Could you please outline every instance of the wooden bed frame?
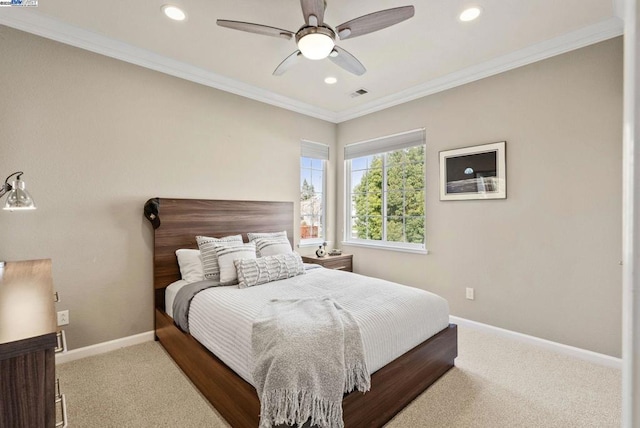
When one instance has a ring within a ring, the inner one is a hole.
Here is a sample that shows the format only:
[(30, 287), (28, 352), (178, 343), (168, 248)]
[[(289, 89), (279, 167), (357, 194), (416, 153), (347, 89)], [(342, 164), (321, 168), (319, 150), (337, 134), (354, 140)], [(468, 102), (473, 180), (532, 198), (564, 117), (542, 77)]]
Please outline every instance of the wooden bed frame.
[[(196, 235), (212, 236), (217, 237), (240, 234), (247, 240), (246, 232), (273, 232), (285, 230), (291, 242), (294, 235), (293, 202), (274, 202), (156, 198), (161, 225), (155, 229), (154, 244), (155, 336), (181, 369), (233, 428), (256, 428), (259, 424), (260, 403), (255, 388), (240, 377), (190, 335), (182, 332), (165, 312), (165, 287), (181, 278), (174, 250), (181, 248), (197, 248)], [(343, 416), (346, 427), (381, 427), (452, 367), (457, 353), (457, 325), (451, 325), (371, 375), (371, 390), (365, 394), (355, 392), (345, 395), (343, 402)]]

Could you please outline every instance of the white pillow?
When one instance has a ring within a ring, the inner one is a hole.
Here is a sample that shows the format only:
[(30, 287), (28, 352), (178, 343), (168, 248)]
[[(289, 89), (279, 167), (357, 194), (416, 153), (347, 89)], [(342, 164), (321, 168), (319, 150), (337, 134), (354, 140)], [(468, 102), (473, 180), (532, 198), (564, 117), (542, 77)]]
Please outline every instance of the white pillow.
[(262, 284), (295, 276), (305, 273), (304, 265), (300, 255), (294, 252), (264, 257), (256, 259), (238, 259), (234, 260), (239, 284), (238, 288), (244, 288)]
[[(271, 239), (282, 238), (287, 239), (287, 234), (286, 230), (279, 232), (252, 232), (246, 233), (250, 243), (260, 238), (273, 238)], [(257, 248), (257, 256), (260, 257), (262, 256), (261, 251)]]
[(201, 281), (205, 279), (204, 274), (200, 251), (196, 249), (179, 249), (175, 251), (179, 266), (182, 280), (191, 283)]
[(200, 249), (203, 268), (204, 278), (217, 281), (220, 277), (220, 272), (218, 264), (217, 256), (214, 250), (214, 245), (221, 243), (234, 243), (237, 245), (242, 245), (243, 241), (241, 235), (233, 235), (221, 238), (217, 238), (202, 236), (196, 236), (196, 240)]
[(254, 242), (256, 246), (256, 251), (259, 257), (271, 256), (281, 254), (285, 254), (292, 253), (293, 251), (290, 243), (286, 237), (281, 236), (279, 237), (262, 237), (254, 239), (252, 242)]
[(220, 285), (232, 285), (238, 283), (236, 269), (234, 261), (240, 259), (256, 259), (256, 248), (254, 243), (249, 243), (237, 245), (237, 243), (229, 242), (227, 243), (220, 243), (215, 245), (214, 250), (217, 256), (217, 260), (219, 265), (219, 279)]

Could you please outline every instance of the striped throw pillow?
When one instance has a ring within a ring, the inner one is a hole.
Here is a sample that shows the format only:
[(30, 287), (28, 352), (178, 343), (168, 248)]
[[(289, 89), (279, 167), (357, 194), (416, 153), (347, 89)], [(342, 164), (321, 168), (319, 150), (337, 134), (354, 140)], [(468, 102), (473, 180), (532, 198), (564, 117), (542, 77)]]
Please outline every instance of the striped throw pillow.
[[(258, 239), (268, 238), (271, 239), (280, 239), (280, 238), (284, 239), (288, 242), (286, 230), (279, 232), (251, 232), (247, 233), (247, 235), (249, 242), (253, 242)], [(262, 257), (261, 251), (257, 248), (257, 257)]]
[(304, 267), (300, 255), (294, 252), (285, 254), (281, 254), (254, 259), (238, 259), (233, 262), (236, 268), (239, 288), (245, 288), (270, 282), (300, 275), (305, 273)]
[(291, 245), (289, 241), (286, 237), (264, 237), (262, 238), (257, 238), (253, 241), (256, 246), (256, 251), (259, 257), (271, 256), (281, 254), (285, 254), (293, 252)]
[(256, 259), (256, 248), (254, 243), (249, 243), (237, 245), (234, 243), (219, 243), (214, 246), (214, 252), (216, 253), (218, 261), (220, 273), (219, 281), (221, 285), (232, 285), (238, 283), (236, 268), (234, 263), (236, 260), (251, 259)]
[(202, 236), (196, 236), (196, 240), (201, 254), (204, 276), (205, 279), (208, 279), (218, 281), (220, 277), (220, 271), (216, 252), (214, 250), (215, 244), (226, 243), (232, 243), (236, 245), (242, 245), (243, 241), (241, 235), (233, 235), (221, 238), (217, 238)]
[(253, 241), (258, 238), (275, 238), (282, 237), (287, 238), (287, 233), (286, 231), (283, 231), (279, 232), (266, 232), (268, 233), (260, 232), (251, 232), (247, 233), (247, 236), (249, 240), (249, 242)]

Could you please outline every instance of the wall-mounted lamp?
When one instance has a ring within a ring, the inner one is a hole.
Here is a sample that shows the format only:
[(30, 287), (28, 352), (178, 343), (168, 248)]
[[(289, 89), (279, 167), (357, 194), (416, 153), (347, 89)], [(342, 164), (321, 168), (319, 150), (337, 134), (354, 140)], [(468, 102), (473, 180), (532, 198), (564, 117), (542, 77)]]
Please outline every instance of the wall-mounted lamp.
[[(3, 209), (11, 211), (16, 210), (32, 210), (37, 208), (30, 194), (26, 191), (25, 186), (26, 188), (25, 182), (21, 180), (22, 173), (24, 172), (20, 171), (12, 174), (6, 178), (5, 182), (0, 189), (0, 198), (8, 192), (7, 199)], [(15, 176), (17, 176), (15, 180), (9, 183), (9, 179)]]

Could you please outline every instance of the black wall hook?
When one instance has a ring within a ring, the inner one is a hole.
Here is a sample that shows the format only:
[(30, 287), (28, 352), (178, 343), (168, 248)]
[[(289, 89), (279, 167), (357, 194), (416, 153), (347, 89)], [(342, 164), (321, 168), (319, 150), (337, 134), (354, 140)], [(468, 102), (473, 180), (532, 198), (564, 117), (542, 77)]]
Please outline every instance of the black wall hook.
[(150, 221), (154, 229), (157, 229), (161, 224), (159, 216), (159, 212), (160, 204), (159, 198), (155, 197), (157, 198), (152, 198), (147, 201), (144, 206), (144, 214), (146, 218)]

